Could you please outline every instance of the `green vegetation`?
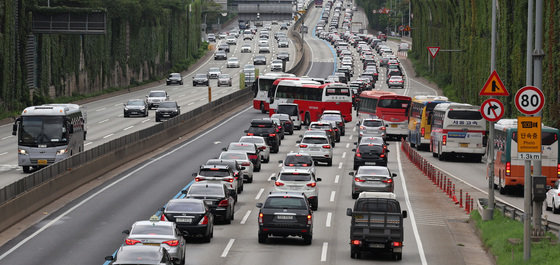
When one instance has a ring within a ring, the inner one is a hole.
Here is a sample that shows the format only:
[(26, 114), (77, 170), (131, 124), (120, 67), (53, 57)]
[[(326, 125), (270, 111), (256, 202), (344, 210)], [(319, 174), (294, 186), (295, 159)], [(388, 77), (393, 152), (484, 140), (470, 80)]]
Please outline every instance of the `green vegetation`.
[[(207, 52), (207, 43), (201, 42), (202, 9), (206, 0), (54, 0), (50, 0), (51, 8), (47, 7), (47, 0), (25, 0), (15, 1), (9, 0), (0, 4), (0, 32), (0, 117), (9, 116), (19, 112), (26, 106), (51, 102), (65, 102), (126, 88), (163, 78), (168, 72), (185, 70)], [(31, 33), (31, 16), (33, 12), (54, 13), (66, 12), (81, 13), (96, 12), (96, 10), (107, 10), (107, 29), (105, 35), (82, 35), (48, 34), (35, 35), (37, 70), (36, 88), (32, 89), (28, 87), (25, 81), (27, 77), (25, 55), (28, 37)]]
[[(531, 257), (529, 261), (525, 262), (523, 256), (523, 224), (503, 216), (502, 212), (495, 211), (493, 220), (483, 222), (478, 211), (471, 212), (471, 218), (475, 223), (481, 234), (483, 242), (485, 245), (496, 258), (497, 264), (501, 265), (518, 264), (537, 264), (541, 265), (548, 264), (557, 264), (560, 259), (560, 245), (556, 244), (552, 244), (546, 240), (539, 242), (533, 242), (531, 245)], [(519, 239), (520, 243), (515, 245), (511, 244), (507, 239)], [(551, 242), (557, 242), (557, 237), (552, 234), (549, 234)]]

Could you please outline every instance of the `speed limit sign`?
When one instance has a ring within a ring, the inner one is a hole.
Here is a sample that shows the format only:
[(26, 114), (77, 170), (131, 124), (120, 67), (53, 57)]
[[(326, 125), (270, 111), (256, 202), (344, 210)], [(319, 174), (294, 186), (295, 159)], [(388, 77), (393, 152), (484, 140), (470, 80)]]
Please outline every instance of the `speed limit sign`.
[(545, 100), (544, 94), (542, 92), (539, 88), (532, 86), (526, 86), (517, 91), (515, 98), (515, 103), (518, 110), (523, 113), (527, 115), (532, 115), (537, 113), (542, 110)]

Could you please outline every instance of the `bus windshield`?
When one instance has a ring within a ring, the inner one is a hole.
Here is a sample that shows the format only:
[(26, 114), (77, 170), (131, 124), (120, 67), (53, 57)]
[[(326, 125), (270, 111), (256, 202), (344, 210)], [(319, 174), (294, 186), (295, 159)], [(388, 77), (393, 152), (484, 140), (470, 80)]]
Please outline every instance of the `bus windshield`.
[(410, 102), (410, 100), (399, 99), (395, 99), (392, 98), (388, 99), (383, 99), (379, 100), (378, 105), (378, 107), (383, 108), (402, 109), (408, 109)]
[(278, 106), (277, 113), (286, 114), (290, 115), (291, 116), (298, 116), (298, 106), (296, 105), (285, 105), (279, 104)]
[(272, 86), (274, 81), (276, 80), (272, 79), (259, 78), (258, 85), (260, 91), (269, 91)]
[(66, 129), (64, 125), (64, 118), (60, 116), (28, 116), (30, 117), (23, 116), (20, 128), (20, 132), (18, 141), (20, 145), (25, 145), (29, 146), (42, 145), (52, 146), (63, 145), (67, 144), (67, 136)]

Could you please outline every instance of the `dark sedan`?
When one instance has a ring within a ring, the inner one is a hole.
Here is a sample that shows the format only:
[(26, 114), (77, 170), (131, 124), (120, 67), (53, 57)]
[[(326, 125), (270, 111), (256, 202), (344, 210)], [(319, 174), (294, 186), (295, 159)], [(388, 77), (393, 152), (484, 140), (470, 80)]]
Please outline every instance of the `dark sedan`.
[(166, 81), (166, 85), (175, 84), (183, 85), (183, 80), (180, 73), (172, 73), (167, 77)]
[(203, 241), (210, 242), (213, 235), (213, 226), (214, 216), (211, 212), (209, 207), (205, 204), (203, 200), (197, 199), (173, 199), (168, 202), (163, 210), (162, 218), (168, 221), (175, 222), (178, 228), (184, 235), (192, 237), (202, 237)]
[(160, 121), (169, 119), (174, 117), (180, 115), (180, 106), (174, 101), (167, 101), (161, 103), (156, 111), (156, 115), (155, 118), (156, 122), (160, 122)]
[(186, 194), (186, 198), (198, 199), (202, 199), (210, 209), (213, 214), (224, 222), (229, 225), (234, 218), (234, 208), (235, 202), (231, 192), (225, 184), (217, 183), (193, 183)]
[(145, 117), (148, 116), (148, 105), (146, 101), (145, 100), (137, 99), (127, 101), (124, 105), (123, 113), (124, 117), (128, 117), (132, 115), (140, 115)]
[(254, 65), (266, 65), (266, 57), (261, 55), (258, 55), (254, 57), (253, 62)]
[(387, 154), (389, 150), (385, 148), (383, 144), (374, 144), (371, 143), (367, 144), (359, 144), (357, 148), (352, 150), (355, 151), (354, 162), (353, 168), (356, 170), (361, 166), (367, 165), (371, 165), (386, 166), (387, 164)]

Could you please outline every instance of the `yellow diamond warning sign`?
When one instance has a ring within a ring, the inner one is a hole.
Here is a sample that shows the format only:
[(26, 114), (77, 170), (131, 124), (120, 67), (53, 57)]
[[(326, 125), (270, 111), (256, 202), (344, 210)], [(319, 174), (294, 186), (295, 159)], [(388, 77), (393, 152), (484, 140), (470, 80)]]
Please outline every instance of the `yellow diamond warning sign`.
[(521, 117), (517, 117), (518, 124), (517, 133), (517, 137), (518, 153), (541, 153), (541, 117)]
[(501, 80), (498, 75), (495, 69), (489, 77), (479, 95), (484, 96), (508, 96), (509, 94)]

